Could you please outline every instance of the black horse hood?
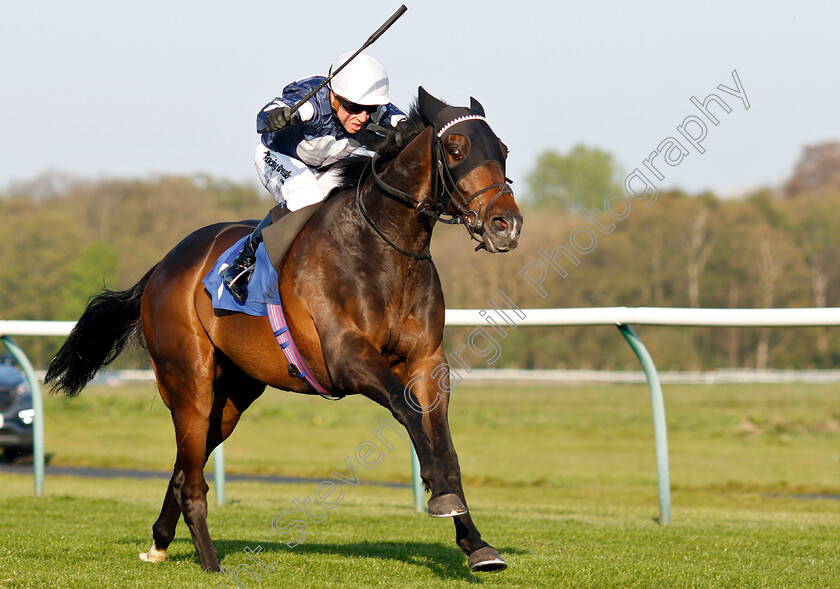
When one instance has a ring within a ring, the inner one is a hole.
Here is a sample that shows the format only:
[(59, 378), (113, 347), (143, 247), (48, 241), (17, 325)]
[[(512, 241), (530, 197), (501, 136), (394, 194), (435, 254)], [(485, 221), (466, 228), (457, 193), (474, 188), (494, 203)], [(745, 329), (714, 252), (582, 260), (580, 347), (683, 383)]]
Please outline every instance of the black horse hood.
[[(465, 136), (469, 142), (469, 151), (466, 157), (455, 165), (449, 167), (455, 177), (459, 179), (464, 177), (472, 170), (489, 161), (493, 161), (499, 164), (503, 172), (505, 171), (505, 157), (501, 142), (486, 121), (484, 108), (474, 97), (470, 98), (471, 104), (470, 108), (450, 106), (431, 95), (421, 86), (418, 90), (418, 101), (420, 113), (433, 128), (436, 140), (443, 142), (445, 138), (454, 133)], [(462, 124), (467, 122), (473, 123), (468, 125)]]

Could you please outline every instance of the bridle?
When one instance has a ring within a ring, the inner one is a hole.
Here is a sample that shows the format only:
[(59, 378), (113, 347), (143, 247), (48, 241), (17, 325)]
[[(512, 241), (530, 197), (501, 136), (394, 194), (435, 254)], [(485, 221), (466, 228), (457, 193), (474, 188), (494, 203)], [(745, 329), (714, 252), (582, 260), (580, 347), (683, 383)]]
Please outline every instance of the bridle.
[[(474, 120), (483, 122), (481, 130), (470, 133), (486, 140), (488, 134), (498, 143), (498, 138), (492, 133), (483, 116), (471, 113), (452, 120), (438, 129), (433, 129), (430, 150), (432, 165), (430, 199), (420, 202), (410, 194), (388, 184), (377, 171), (378, 155), (374, 155), (366, 171), (361, 175), (357, 184), (357, 200), (362, 217), (386, 243), (402, 254), (417, 260), (432, 260), (429, 253), (417, 254), (404, 249), (395, 243), (375, 224), (364, 206), (361, 187), (369, 169), (377, 187), (390, 198), (440, 222), (448, 224), (463, 224), (473, 240), (479, 241), (478, 250), (485, 245), (475, 233), (485, 226), (489, 210), (502, 195), (513, 193), (509, 183), (495, 183), (480, 189), (471, 194), (464, 193), (459, 183), (475, 168), (489, 161), (496, 161), (504, 173), (504, 157), (499, 146), (498, 153), (478, 153), (474, 155), (471, 148), (466, 160), (485, 158), (465, 171), (463, 162), (451, 167), (446, 163), (444, 148), (445, 137), (450, 134), (449, 129), (456, 124), (466, 124)], [(482, 211), (480, 205), (477, 210), (470, 207), (476, 198), (494, 189), (498, 191)], [(455, 213), (449, 211), (451, 205)]]
[[(432, 160), (433, 164), (432, 183), (432, 190), (433, 198), (445, 212), (451, 204), (458, 215), (451, 215), (449, 222), (464, 224), (473, 240), (480, 241), (474, 234), (485, 226), (488, 212), (498, 199), (505, 194), (512, 194), (512, 190), (508, 182), (491, 184), (469, 195), (463, 192), (460, 186), (460, 182), (472, 169), (457, 177), (446, 163), (442, 136), (443, 131), (433, 135), (432, 142)], [(494, 189), (499, 190), (484, 208), (483, 215), (480, 210), (471, 209), (472, 202), (481, 195)], [(504, 171), (504, 161), (500, 161), (500, 167)]]

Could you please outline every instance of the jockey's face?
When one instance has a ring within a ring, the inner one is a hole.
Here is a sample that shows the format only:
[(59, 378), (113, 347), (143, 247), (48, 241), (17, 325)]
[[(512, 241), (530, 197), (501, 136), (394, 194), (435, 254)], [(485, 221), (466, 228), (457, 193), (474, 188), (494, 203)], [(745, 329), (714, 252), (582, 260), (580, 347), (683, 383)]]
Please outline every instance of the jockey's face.
[(354, 134), (361, 130), (362, 126), (370, 119), (370, 113), (375, 111), (378, 107), (358, 105), (339, 97), (332, 92), (330, 94), (332, 107), (339, 121), (348, 133)]

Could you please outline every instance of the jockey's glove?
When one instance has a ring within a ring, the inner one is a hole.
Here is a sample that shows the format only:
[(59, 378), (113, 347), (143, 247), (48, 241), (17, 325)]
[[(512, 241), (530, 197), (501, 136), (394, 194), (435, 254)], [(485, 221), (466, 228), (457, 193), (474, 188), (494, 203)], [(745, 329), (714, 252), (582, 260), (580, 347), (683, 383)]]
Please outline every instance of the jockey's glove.
[(373, 123), (369, 123), (366, 128), (367, 132), (376, 136), (371, 136), (370, 142), (370, 146), (377, 150), (382, 150), (401, 149), (414, 137), (408, 129), (409, 125), (403, 119), (394, 127), (386, 127)]
[(297, 111), (293, 112), (291, 108), (287, 106), (280, 106), (269, 111), (266, 115), (268, 126), (268, 131), (271, 132), (276, 131), (292, 123), (297, 117), (298, 119)]

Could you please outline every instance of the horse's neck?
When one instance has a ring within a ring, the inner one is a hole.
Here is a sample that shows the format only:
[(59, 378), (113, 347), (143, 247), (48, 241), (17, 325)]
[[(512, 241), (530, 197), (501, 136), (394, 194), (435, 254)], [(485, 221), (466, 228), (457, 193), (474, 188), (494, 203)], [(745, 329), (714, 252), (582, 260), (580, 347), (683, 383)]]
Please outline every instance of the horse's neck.
[[(416, 208), (416, 204), (399, 196), (389, 195), (370, 177), (363, 196), (366, 209), (374, 224), (395, 244), (406, 251), (420, 255), (427, 254), (434, 223), (432, 218), (419, 212)], [(408, 196), (416, 202), (427, 201), (430, 191), (430, 135), (430, 128), (419, 135), (379, 173), (380, 178), (388, 186)], [(395, 248), (389, 245), (391, 255), (407, 257)]]

